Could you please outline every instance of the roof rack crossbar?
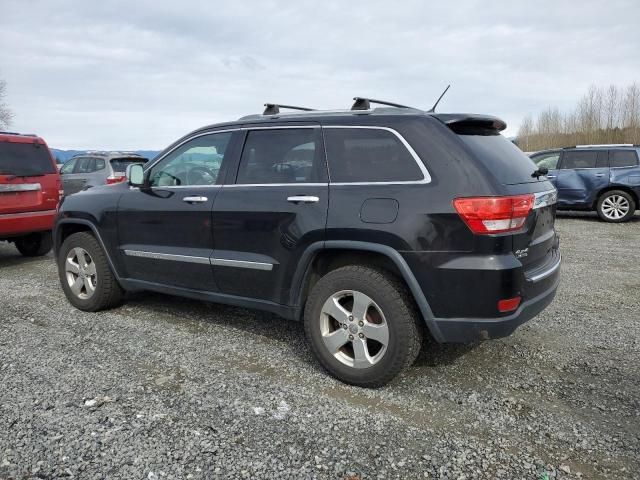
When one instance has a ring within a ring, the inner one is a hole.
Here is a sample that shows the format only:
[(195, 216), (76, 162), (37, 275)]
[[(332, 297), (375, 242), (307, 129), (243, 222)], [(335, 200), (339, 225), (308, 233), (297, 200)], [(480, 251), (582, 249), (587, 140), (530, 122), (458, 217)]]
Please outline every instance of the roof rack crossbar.
[(351, 110), (369, 110), (371, 103), (389, 106), (399, 108), (414, 108), (408, 106), (390, 102), (386, 101), (367, 98), (361, 97), (354, 97), (354, 103), (351, 108)]
[(288, 105), (269, 103), (264, 103), (265, 109), (262, 115), (272, 115), (280, 113), (280, 108), (295, 110), (306, 111), (314, 111), (315, 109), (303, 107)]

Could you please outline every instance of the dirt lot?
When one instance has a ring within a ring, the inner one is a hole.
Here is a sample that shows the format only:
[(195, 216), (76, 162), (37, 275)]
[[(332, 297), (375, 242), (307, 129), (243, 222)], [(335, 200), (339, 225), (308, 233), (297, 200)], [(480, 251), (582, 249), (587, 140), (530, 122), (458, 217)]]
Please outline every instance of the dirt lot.
[(60, 290), (53, 258), (23, 259), (10, 245), (0, 244), (0, 478), (113, 478), (132, 479), (194, 478), (468, 478), (515, 479), (570, 478), (640, 478), (640, 215), (625, 225), (604, 224), (591, 215), (563, 215), (558, 221), (564, 259), (562, 285), (553, 306), (508, 338), (470, 346), (429, 346), (412, 369), (385, 388), (373, 391), (345, 386), (323, 373), (305, 347), (302, 325), (263, 313), (145, 293), (132, 295), (120, 309), (91, 315), (71, 308)]

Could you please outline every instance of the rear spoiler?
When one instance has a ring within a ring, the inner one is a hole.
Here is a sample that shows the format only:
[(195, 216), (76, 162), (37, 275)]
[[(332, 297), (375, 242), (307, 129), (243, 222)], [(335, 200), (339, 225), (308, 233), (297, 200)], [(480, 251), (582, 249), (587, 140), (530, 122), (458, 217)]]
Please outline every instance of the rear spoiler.
[(462, 134), (496, 134), (506, 129), (506, 122), (496, 117), (488, 115), (472, 114), (431, 114), (436, 118), (453, 130), (454, 132)]

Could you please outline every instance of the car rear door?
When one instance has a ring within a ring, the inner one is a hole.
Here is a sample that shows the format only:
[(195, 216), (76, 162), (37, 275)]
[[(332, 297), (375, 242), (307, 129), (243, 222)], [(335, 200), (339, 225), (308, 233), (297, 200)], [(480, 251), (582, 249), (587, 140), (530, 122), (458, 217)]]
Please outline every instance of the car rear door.
[(565, 208), (583, 208), (592, 206), (598, 192), (609, 185), (608, 150), (582, 149), (577, 148), (570, 150), (565, 150), (561, 159), (556, 181), (559, 196), (558, 205)]
[(201, 291), (213, 292), (217, 291), (210, 262), (213, 246), (211, 219), (213, 203), (221, 188), (222, 169), (232, 156), (238, 133), (227, 131), (203, 133), (187, 139), (146, 169), (147, 186), (126, 190), (118, 203), (118, 220), (119, 258), (126, 271), (124, 276), (141, 281)]
[[(64, 191), (65, 195), (70, 195), (78, 192), (84, 189), (87, 185), (91, 178), (92, 173), (95, 172), (96, 163), (94, 157), (77, 157), (70, 160), (65, 164), (61, 170)], [(73, 161), (73, 165), (68, 163)]]
[(233, 171), (215, 201), (213, 214), (214, 240), (215, 248), (212, 259), (216, 283), (222, 293), (280, 304), (288, 304), (292, 278), (302, 255), (310, 244), (324, 239), (328, 204), (328, 184), (323, 142), (319, 125), (264, 127), (249, 127), (243, 140), (243, 148), (237, 172)]

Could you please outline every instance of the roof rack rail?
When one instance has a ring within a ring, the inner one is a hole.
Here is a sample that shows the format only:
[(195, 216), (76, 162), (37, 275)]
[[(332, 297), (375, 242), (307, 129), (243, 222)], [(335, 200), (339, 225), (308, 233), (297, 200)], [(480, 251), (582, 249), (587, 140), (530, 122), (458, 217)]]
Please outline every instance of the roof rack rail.
[(354, 103), (351, 108), (351, 110), (370, 110), (370, 105), (371, 103), (389, 106), (399, 108), (414, 108), (408, 106), (390, 102), (386, 101), (379, 100), (361, 97), (354, 97)]
[(577, 145), (573, 148), (592, 148), (596, 147), (600, 148), (605, 147), (633, 147), (636, 145), (628, 143), (630, 144), (591, 144)]
[(269, 103), (265, 103), (264, 106), (266, 107), (262, 115), (274, 115), (280, 113), (280, 108), (304, 111), (314, 111), (315, 109), (303, 107), (288, 105)]

